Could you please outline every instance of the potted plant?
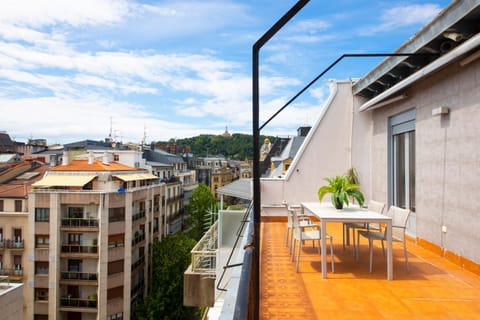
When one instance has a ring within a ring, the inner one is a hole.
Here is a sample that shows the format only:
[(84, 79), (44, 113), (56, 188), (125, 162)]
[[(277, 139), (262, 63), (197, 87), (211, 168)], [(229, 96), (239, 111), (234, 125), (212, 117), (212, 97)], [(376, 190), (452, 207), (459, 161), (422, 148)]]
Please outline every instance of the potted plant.
[(319, 201), (322, 201), (325, 195), (329, 193), (331, 194), (331, 200), (333, 205), (338, 209), (343, 209), (344, 204), (349, 205), (349, 196), (357, 200), (360, 206), (362, 206), (364, 202), (364, 197), (359, 188), (359, 184), (354, 183), (350, 183), (349, 178), (345, 175), (338, 175), (332, 178), (324, 178), (324, 180), (328, 182), (328, 184), (319, 188), (318, 195)]

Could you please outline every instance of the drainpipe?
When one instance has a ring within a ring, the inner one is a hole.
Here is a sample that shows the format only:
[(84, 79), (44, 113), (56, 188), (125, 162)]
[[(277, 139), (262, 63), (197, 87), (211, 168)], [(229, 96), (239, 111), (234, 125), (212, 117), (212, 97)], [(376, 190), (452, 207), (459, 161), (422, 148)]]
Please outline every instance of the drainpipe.
[(250, 301), (254, 303), (254, 308), (253, 312), (255, 320), (259, 319), (260, 282), (260, 224), (261, 220), (260, 177), (260, 146), (259, 141), (260, 137), (259, 116), (259, 52), (262, 46), (269, 40), (292, 18), (310, 1), (308, 0), (300, 0), (279, 20), (254, 44), (252, 52), (252, 103), (253, 149), (254, 153), (253, 158), (253, 182), (254, 238), (254, 253), (252, 267), (253, 265), (253, 291), (254, 295)]

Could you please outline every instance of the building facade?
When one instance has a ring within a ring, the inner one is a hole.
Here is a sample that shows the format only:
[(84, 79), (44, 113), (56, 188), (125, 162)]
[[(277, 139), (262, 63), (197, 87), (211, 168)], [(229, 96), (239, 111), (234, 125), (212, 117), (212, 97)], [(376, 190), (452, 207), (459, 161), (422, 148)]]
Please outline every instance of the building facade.
[(162, 237), (166, 218), (163, 204), (167, 202), (164, 184), (160, 184), (157, 177), (145, 171), (113, 162), (103, 162), (92, 158), (85, 160), (64, 161), (63, 165), (53, 168), (39, 181), (34, 184), (34, 189), (29, 196), (29, 215), (28, 228), (32, 235), (26, 240), (29, 244), (26, 254), (33, 262), (28, 264), (30, 278), (26, 280), (30, 290), (26, 301), (33, 301), (33, 306), (26, 309), (26, 319), (129, 319), (137, 302), (143, 299), (147, 291), (147, 284), (150, 276), (151, 242)]

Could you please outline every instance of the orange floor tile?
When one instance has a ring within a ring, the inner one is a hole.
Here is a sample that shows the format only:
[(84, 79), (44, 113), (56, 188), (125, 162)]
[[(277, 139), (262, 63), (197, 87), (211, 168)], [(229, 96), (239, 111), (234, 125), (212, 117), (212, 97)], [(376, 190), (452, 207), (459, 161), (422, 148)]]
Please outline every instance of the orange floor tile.
[(407, 243), (409, 255), (410, 273), (406, 273), (402, 245), (394, 242), (394, 280), (390, 281), (386, 280), (386, 262), (379, 244), (375, 247), (373, 273), (368, 273), (368, 246), (365, 239), (362, 243), (359, 263), (355, 262), (352, 246), (348, 246), (343, 251), (341, 224), (335, 223), (327, 225), (328, 233), (334, 236), (335, 272), (332, 274), (328, 263), (328, 279), (322, 279), (318, 251), (308, 242), (301, 251), (299, 272), (295, 273), (295, 263), (291, 261), (285, 242), (286, 223), (278, 222), (262, 222), (261, 247), (260, 319), (439, 319), (480, 319), (480, 277), (418, 246), (412, 242)]

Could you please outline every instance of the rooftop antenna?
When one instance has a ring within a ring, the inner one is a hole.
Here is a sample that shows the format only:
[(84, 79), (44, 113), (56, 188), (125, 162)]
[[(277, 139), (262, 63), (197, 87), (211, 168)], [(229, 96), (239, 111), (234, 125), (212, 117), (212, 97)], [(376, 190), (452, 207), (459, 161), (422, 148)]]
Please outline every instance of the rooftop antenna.
[(144, 134), (143, 136), (142, 145), (145, 145), (146, 143), (146, 137), (147, 139), (146, 130), (146, 125), (144, 125)]
[(110, 125), (109, 138), (112, 138), (113, 126), (113, 121), (111, 116), (110, 119)]

